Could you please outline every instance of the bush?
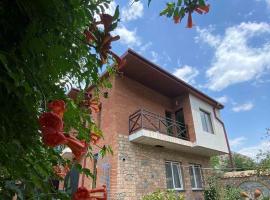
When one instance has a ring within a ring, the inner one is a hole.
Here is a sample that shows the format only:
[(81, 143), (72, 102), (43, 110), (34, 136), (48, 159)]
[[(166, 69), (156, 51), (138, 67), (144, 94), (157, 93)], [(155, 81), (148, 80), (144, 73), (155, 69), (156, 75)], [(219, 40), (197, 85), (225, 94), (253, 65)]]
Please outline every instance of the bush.
[(218, 177), (214, 176), (212, 178), (211, 176), (208, 180), (209, 187), (204, 191), (204, 196), (205, 200), (241, 200), (240, 191), (239, 189), (234, 187), (228, 186), (224, 187), (220, 184), (219, 179)]
[(204, 196), (205, 200), (219, 200), (220, 198), (219, 199), (219, 194), (217, 178), (213, 176), (214, 177), (209, 177), (208, 182), (209, 186), (208, 188), (204, 190)]
[(238, 188), (234, 188), (234, 187), (227, 186), (225, 190), (224, 188), (224, 198), (222, 199), (227, 200), (241, 200), (240, 191)]
[(159, 191), (161, 190), (154, 192), (143, 197), (142, 200), (184, 200), (184, 196), (172, 190), (164, 191)]

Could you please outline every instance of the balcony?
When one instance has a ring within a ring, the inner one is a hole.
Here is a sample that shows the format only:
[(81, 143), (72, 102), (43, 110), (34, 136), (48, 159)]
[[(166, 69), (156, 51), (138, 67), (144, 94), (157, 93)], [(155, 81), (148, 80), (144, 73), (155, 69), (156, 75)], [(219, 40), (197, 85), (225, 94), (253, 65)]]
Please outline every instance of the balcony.
[(184, 150), (188, 147), (192, 147), (193, 143), (189, 141), (188, 130), (187, 125), (178, 122), (174, 120), (168, 118), (162, 117), (156, 114), (143, 109), (141, 109), (129, 116), (129, 141), (133, 142), (155, 146), (159, 146), (166, 147), (172, 149)]

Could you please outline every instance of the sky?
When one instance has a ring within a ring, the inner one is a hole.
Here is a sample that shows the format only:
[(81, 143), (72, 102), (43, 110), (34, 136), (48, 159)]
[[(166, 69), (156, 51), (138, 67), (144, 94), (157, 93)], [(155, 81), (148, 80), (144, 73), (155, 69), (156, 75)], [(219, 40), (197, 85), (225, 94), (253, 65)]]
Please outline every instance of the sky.
[(222, 118), (225, 124), (232, 150), (251, 157), (255, 158), (260, 149), (266, 150), (270, 148), (270, 144), (265, 138), (266, 128), (270, 128), (270, 24), (270, 0), (208, 0), (210, 7), (210, 13), (203, 15), (193, 14), (194, 28), (190, 29), (186, 28), (187, 19), (185, 17), (180, 24), (175, 24), (172, 20), (165, 17), (160, 17), (159, 13), (165, 6), (166, 0), (153, 0), (148, 9), (147, 0), (143, 0), (133, 3), (127, 0), (116, 0), (110, 4), (109, 13), (119, 4), (121, 12), (121, 21), (114, 33), (120, 35), (121, 39), (113, 44), (113, 50), (121, 56), (129, 47), (156, 64), (222, 103), (226, 106), (222, 111)]

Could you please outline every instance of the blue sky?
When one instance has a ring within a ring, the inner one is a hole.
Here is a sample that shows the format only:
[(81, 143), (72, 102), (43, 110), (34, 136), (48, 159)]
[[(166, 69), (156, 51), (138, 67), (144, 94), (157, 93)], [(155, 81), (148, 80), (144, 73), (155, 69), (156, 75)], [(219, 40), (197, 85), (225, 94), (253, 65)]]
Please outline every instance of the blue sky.
[(270, 126), (269, 120), (270, 106), (270, 16), (270, 0), (225, 0), (221, 1), (209, 0), (211, 6), (210, 13), (203, 15), (193, 14), (193, 19), (196, 26), (192, 29), (185, 28), (187, 19), (185, 17), (180, 24), (174, 24), (172, 20), (159, 16), (159, 12), (164, 8), (166, 0), (152, 0), (152, 3), (148, 9), (146, 0), (131, 4), (129, 1), (117, 0), (111, 4), (111, 10), (119, 3), (121, 11), (121, 22), (115, 33), (120, 35), (121, 40), (113, 45), (113, 49), (120, 55), (125, 52), (127, 48), (131, 48), (158, 65), (219, 101), (225, 105), (222, 114), (230, 140), (231, 148), (235, 151), (250, 156), (254, 158), (259, 149), (265, 149), (270, 148), (270, 144), (263, 139), (266, 133), (266, 128)]

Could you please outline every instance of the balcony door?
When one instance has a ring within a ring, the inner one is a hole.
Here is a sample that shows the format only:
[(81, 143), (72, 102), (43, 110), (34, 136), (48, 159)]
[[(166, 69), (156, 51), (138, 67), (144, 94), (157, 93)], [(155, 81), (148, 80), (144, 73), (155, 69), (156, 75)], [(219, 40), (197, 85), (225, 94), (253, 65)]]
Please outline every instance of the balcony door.
[(175, 112), (175, 120), (177, 123), (177, 137), (182, 138), (186, 138), (187, 135), (186, 130), (184, 117), (183, 108), (180, 109)]
[(169, 135), (173, 135), (173, 124), (172, 121), (173, 123), (172, 119), (173, 121), (172, 116), (173, 114), (169, 111), (165, 111), (166, 122), (167, 126), (167, 134)]

